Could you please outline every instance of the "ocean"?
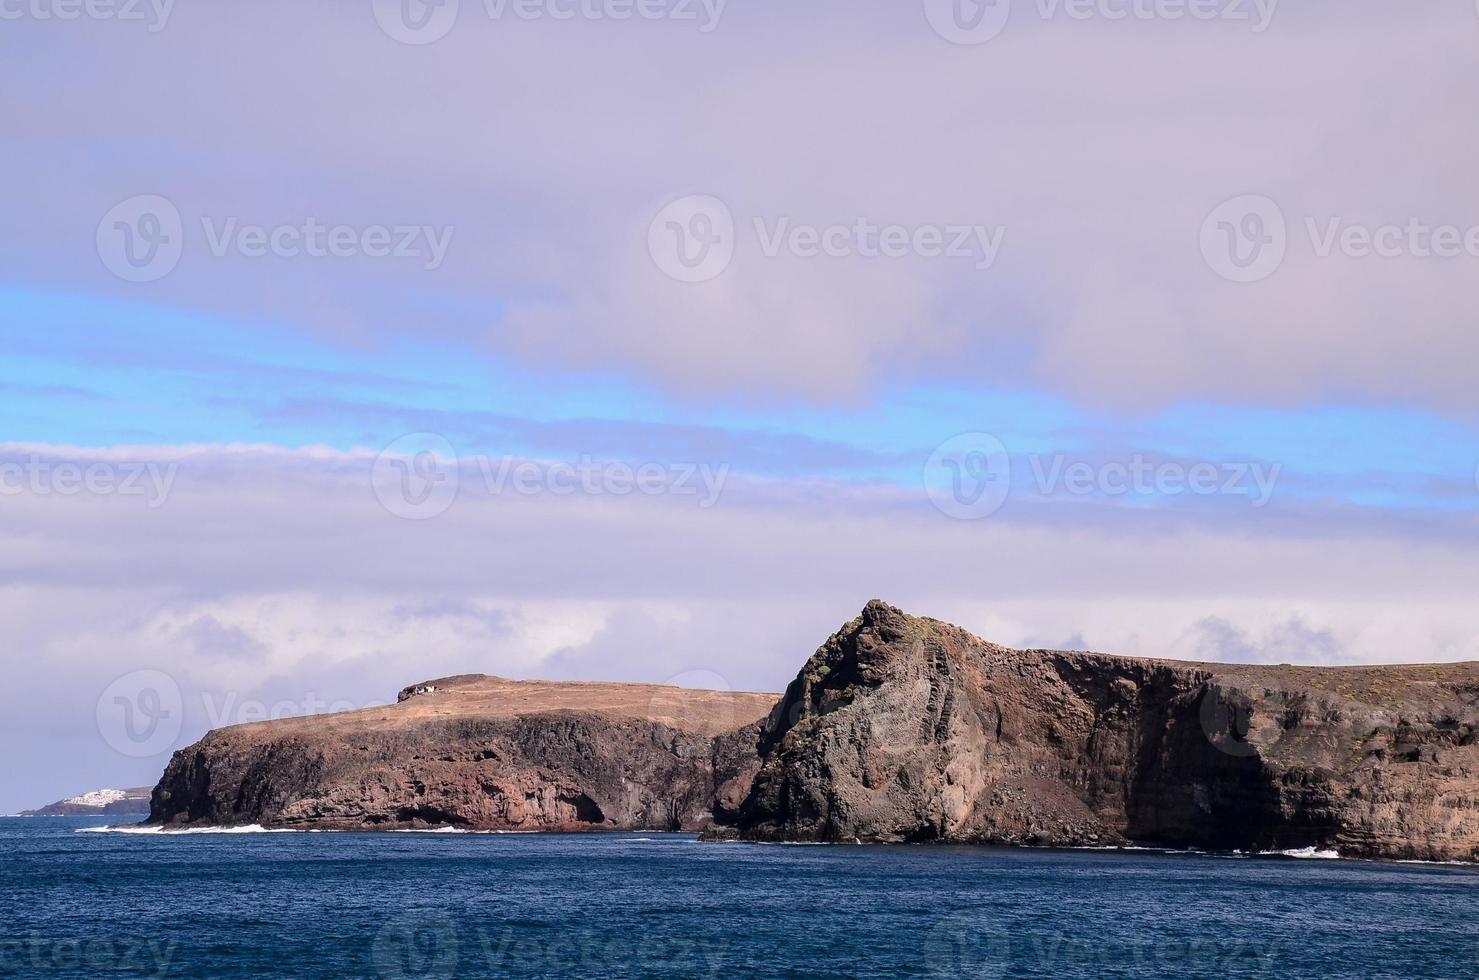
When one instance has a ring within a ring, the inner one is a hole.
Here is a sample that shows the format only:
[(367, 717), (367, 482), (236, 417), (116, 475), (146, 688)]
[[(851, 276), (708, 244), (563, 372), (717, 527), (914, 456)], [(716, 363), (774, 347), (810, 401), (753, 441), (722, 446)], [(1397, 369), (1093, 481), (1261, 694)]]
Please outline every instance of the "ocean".
[(1479, 871), (1467, 868), (1299, 858), (1126, 851), (1068, 851), (920, 846), (824, 846), (705, 843), (683, 833), (560, 835), (417, 833), (98, 833), (117, 818), (0, 818), (0, 975), (32, 977), (894, 977), (1249, 977), (1470, 978), (1479, 973)]

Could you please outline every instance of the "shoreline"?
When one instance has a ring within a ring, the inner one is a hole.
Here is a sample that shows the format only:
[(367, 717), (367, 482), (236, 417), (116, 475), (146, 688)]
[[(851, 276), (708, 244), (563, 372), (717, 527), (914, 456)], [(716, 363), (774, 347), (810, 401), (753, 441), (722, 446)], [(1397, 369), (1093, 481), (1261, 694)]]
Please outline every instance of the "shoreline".
[(602, 838), (609, 839), (628, 834), (683, 838), (693, 843), (788, 847), (940, 847), (1039, 853), (1115, 853), (1229, 859), (1307, 861), (1479, 869), (1479, 862), (1383, 858), (1344, 855), (1335, 850), (1310, 847), (1271, 851), (1225, 851), (1161, 847), (1149, 845), (1053, 846), (921, 842), (893, 843), (854, 841), (756, 841), (736, 839), (706, 839), (698, 832), (649, 829), (576, 831), (520, 830), (476, 830), (453, 827), (376, 829), (322, 828), (275, 828), (254, 824), (246, 825), (168, 829), (153, 824), (141, 823), (76, 828), (73, 833), (108, 833), (126, 836), (171, 837), (210, 836), (244, 836), (260, 834), (406, 834), (436, 836), (536, 836)]

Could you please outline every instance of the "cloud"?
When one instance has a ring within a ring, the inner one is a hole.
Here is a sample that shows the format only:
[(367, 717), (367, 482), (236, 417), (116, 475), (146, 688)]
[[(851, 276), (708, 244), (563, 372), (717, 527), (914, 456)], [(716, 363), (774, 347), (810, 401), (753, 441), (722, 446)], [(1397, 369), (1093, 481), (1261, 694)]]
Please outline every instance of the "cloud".
[[(228, 26), (182, 8), (159, 34), (137, 37), (118, 23), (14, 24), (11, 29), (49, 42), (11, 67), (49, 96), (46, 110), (0, 93), (19, 151), (0, 164), (6, 184), (26, 189), (3, 220), (10, 275), (48, 284), (291, 323), (342, 344), (372, 348), (395, 339), (453, 338), (531, 366), (617, 370), (676, 392), (774, 394), (826, 403), (861, 403), (880, 382), (1024, 383), (1098, 404), (1142, 410), (1188, 398), (1287, 405), (1327, 399), (1390, 400), (1473, 417), (1475, 259), (1318, 257), (1303, 222), (1479, 224), (1467, 202), (1478, 94), (1467, 82), (1479, 62), (1479, 21), (1463, 3), (1405, 9), (1365, 2), (1281, 9), (1264, 34), (1238, 23), (1043, 20), (1021, 3), (1004, 35), (979, 49), (948, 45), (932, 32), (918, 4), (829, 3), (732, 5), (712, 34), (679, 23), (491, 21), (472, 3), (446, 38), (425, 48), (397, 44), (378, 30), (367, 7), (261, 3), (231, 13)], [(213, 257), (201, 236), (202, 220), (300, 224), (309, 215), (326, 223), (453, 227), (447, 262), (434, 272), (408, 260)], [(847, 226), (861, 217), (879, 223), (1005, 225), (1002, 258), (987, 272), (956, 260), (766, 257), (752, 222)], [(94, 251), (96, 222), (115, 202), (135, 193), (165, 193), (179, 208), (192, 235), (177, 271), (142, 287), (110, 279)], [(697, 191), (722, 197), (738, 222), (735, 263), (717, 280), (693, 285), (665, 278), (646, 253), (647, 223), (668, 200)], [(1273, 197), (1290, 220), (1289, 258), (1271, 279), (1245, 286), (1220, 279), (1199, 254), (1198, 230), (1216, 204), (1248, 192)], [(76, 85), (78, 74), (130, 80), (122, 86)], [(1398, 78), (1380, 68), (1395, 58), (1409, 66)]]
[(1296, 614), (1281, 622), (1270, 624), (1258, 638), (1220, 617), (1207, 617), (1197, 622), (1190, 631), (1186, 643), (1188, 648), (1197, 652), (1198, 658), (1220, 662), (1261, 664), (1282, 663), (1301, 665), (1330, 665), (1340, 663), (1343, 651), (1341, 643), (1329, 629), (1312, 629)]

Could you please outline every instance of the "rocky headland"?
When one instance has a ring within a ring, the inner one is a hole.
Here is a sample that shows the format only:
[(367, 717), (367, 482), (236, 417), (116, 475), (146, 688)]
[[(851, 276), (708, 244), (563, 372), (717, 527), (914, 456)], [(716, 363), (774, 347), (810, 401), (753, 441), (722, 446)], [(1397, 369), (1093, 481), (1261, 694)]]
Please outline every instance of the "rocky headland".
[(1232, 850), (1334, 849), (1347, 856), (1468, 861), (1479, 859), (1478, 664), (1335, 668), (1207, 664), (999, 647), (946, 624), (874, 601), (819, 648), (782, 696), (693, 691), (640, 685), (515, 682), (478, 676), (433, 680), (405, 690), (394, 707), (220, 729), (175, 755), (153, 795), (151, 821), (169, 826), (252, 823), (303, 828), (684, 829), (749, 840), (933, 842), (1067, 846), (1157, 845)]
[(334, 714), (292, 718), (220, 729), (175, 754), (153, 794), (151, 821), (170, 828), (245, 824), (304, 829), (414, 829), (444, 827), (486, 830), (701, 829), (733, 820), (759, 764), (755, 749), (758, 724), (775, 702), (775, 695), (694, 691), (652, 685), (513, 681), (478, 674), (431, 680), (402, 690), (395, 705)]

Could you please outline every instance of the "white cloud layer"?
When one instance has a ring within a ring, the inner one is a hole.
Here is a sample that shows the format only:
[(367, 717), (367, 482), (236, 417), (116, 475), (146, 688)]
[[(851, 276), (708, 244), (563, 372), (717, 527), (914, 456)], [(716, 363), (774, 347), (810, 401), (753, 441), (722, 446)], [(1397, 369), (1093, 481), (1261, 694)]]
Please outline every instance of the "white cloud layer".
[[(396, 43), (378, 29), (368, 4), (308, 5), (267, 1), (228, 10), (180, 5), (157, 34), (114, 22), (16, 23), (9, 71), (29, 82), (0, 88), (9, 144), (0, 177), (23, 191), (1, 219), (7, 268), (16, 276), (237, 314), (264, 314), (361, 344), (385, 335), (458, 336), (529, 363), (623, 370), (679, 391), (777, 391), (822, 401), (861, 399), (878, 380), (1012, 380), (1118, 406), (1145, 407), (1187, 398), (1289, 404), (1332, 398), (1388, 400), (1472, 416), (1479, 258), (1319, 258), (1303, 221), (1479, 227), (1471, 163), (1479, 149), (1479, 20), (1470, 3), (1282, 3), (1265, 33), (1239, 22), (1044, 19), (1020, 0), (1003, 35), (978, 48), (946, 44), (930, 27), (920, 3), (731, 3), (711, 34), (675, 21), (489, 20), (479, 3), (464, 3), (455, 30), (424, 48)], [(455, 228), (445, 264), (431, 273), (412, 260), (212, 257), (199, 226), (233, 217), (244, 223), (408, 224)], [(751, 221), (816, 224), (1002, 224), (1007, 229), (1000, 260), (988, 272), (955, 260), (765, 257)], [(110, 278), (93, 250), (97, 220), (120, 199), (162, 193), (180, 208), (189, 238), (180, 267), (158, 283), (131, 285)], [(718, 280), (690, 285), (665, 278), (647, 254), (647, 223), (668, 200), (696, 191), (722, 197), (739, 225), (735, 262)], [(1223, 200), (1250, 192), (1275, 199), (1289, 220), (1288, 256), (1264, 282), (1231, 284), (1206, 265), (1198, 243), (1203, 220)]]

